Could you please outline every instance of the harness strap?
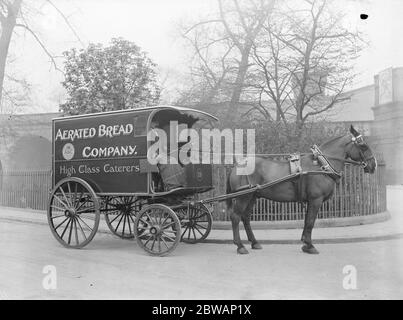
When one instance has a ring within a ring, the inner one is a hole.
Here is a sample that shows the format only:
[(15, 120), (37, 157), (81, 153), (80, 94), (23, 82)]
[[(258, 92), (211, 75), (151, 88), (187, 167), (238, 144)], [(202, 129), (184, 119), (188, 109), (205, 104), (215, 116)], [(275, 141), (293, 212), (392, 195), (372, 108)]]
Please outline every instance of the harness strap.
[[(318, 160), (321, 166), (321, 169), (324, 171), (330, 172), (332, 175), (331, 176), (335, 181), (339, 180), (341, 178), (342, 174), (338, 172), (334, 168), (331, 163), (327, 158), (322, 152), (317, 145), (313, 145), (311, 148), (314, 158)], [(336, 177), (334, 178), (333, 178), (332, 174), (333, 175)], [(342, 159), (343, 161), (346, 159)]]

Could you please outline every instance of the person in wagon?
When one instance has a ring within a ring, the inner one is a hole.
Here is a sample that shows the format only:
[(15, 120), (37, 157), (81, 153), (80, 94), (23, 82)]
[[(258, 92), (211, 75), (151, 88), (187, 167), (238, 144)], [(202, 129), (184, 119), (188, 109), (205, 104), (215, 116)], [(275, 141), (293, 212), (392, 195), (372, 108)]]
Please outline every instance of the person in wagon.
[[(176, 150), (170, 150), (169, 142), (170, 140), (170, 122), (163, 124), (158, 123), (157, 121), (153, 121), (150, 128), (158, 128), (162, 129), (165, 133), (167, 138), (168, 145), (164, 145), (159, 149), (159, 153), (156, 158), (160, 176), (162, 180), (163, 186), (163, 191), (169, 191), (176, 188), (185, 187), (186, 181), (185, 169), (183, 165), (178, 162), (174, 163), (169, 162), (171, 152), (173, 152)], [(168, 161), (165, 160), (168, 159)]]

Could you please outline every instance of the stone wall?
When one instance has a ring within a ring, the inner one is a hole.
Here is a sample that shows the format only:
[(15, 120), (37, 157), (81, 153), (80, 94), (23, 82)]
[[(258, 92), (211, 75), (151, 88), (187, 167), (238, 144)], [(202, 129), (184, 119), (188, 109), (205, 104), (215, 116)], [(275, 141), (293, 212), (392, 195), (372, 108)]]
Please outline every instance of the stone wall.
[(13, 115), (0, 115), (0, 159), (3, 170), (16, 170), (39, 169), (50, 169), (51, 165), (51, 120), (61, 114), (58, 113), (45, 113), (41, 114)]
[(373, 108), (374, 116), (374, 120), (372, 124), (372, 134), (374, 138), (375, 148), (383, 154), (386, 165), (386, 181), (388, 185), (403, 184), (403, 68), (386, 69), (384, 73), (374, 76), (375, 84), (375, 105)]

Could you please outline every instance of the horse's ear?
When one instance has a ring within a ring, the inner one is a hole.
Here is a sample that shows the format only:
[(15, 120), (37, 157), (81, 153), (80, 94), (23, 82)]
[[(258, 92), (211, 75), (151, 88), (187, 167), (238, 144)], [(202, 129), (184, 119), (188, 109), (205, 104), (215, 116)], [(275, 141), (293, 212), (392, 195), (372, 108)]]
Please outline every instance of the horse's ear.
[(350, 130), (351, 134), (355, 135), (353, 136), (358, 136), (359, 134), (359, 132), (355, 130), (355, 129), (352, 124), (350, 127)]

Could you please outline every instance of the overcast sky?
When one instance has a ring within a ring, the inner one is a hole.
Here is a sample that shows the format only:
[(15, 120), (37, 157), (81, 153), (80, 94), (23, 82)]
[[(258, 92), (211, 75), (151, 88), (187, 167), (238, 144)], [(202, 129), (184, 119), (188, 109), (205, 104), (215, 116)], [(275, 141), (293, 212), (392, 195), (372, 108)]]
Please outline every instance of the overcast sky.
[[(191, 19), (204, 14), (215, 6), (216, 0), (52, 0), (68, 17), (84, 43), (93, 42), (108, 43), (112, 37), (122, 37), (139, 45), (158, 64), (160, 69), (184, 71), (186, 55), (177, 38), (176, 25), (181, 19)], [(358, 87), (372, 83), (374, 75), (385, 68), (403, 66), (403, 18), (403, 0), (345, 0), (340, 3), (347, 9), (351, 28), (359, 28), (367, 34), (371, 44), (356, 63), (357, 70), (360, 74), (354, 86)], [(60, 83), (62, 76), (52, 68), (47, 57), (28, 33), (24, 34), (21, 30), (17, 30), (12, 42), (9, 68), (8, 72), (24, 77), (32, 84), (34, 106), (28, 112), (37, 112), (58, 111), (57, 98), (62, 91)], [(43, 0), (23, 0), (32, 3), (43, 13), (39, 15), (32, 13), (29, 19), (33, 28), (38, 32), (50, 51), (59, 56), (63, 51), (80, 45), (57, 12), (49, 5), (39, 8)], [(370, 15), (367, 20), (360, 20), (360, 12)]]

